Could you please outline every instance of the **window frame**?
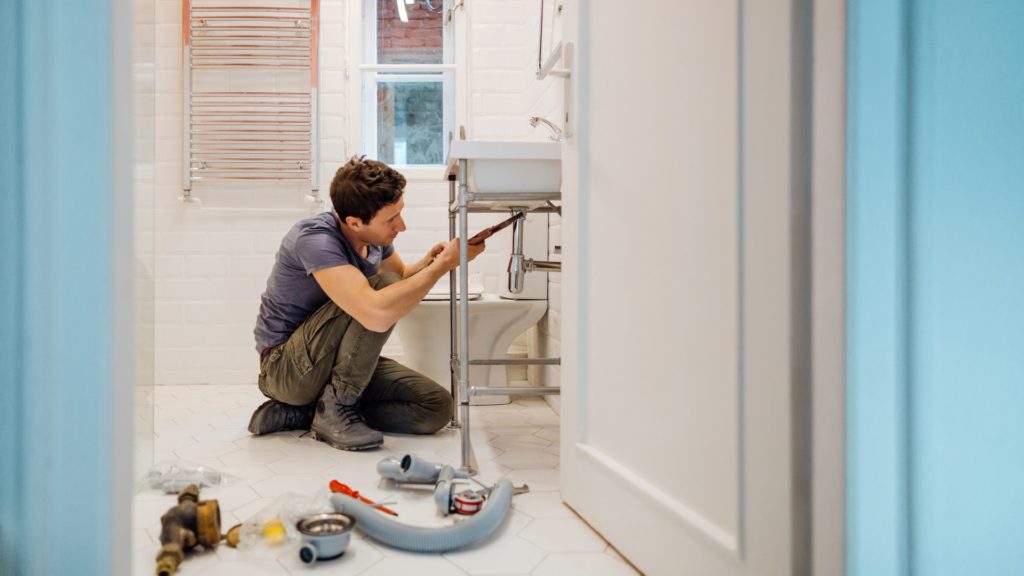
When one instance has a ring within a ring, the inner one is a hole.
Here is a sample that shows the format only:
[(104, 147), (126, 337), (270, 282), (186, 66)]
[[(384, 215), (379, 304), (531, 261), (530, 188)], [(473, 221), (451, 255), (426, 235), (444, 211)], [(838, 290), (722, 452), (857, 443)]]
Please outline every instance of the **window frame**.
[[(377, 64), (377, 20), (376, 16), (377, 0), (349, 0), (348, 52), (346, 75), (349, 86), (349, 130), (348, 155), (364, 155), (376, 158), (376, 136), (377, 116), (376, 85), (380, 80), (377, 73), (384, 72), (391, 74), (386, 81), (436, 81), (425, 74), (441, 72), (442, 77), (444, 129), (443, 137), (444, 155), (446, 159), (451, 135), (466, 124), (467, 82), (466, 49), (467, 32), (465, 4), (452, 12), (451, 22), (443, 25), (442, 64)], [(393, 164), (410, 181), (424, 181), (437, 182), (443, 179), (444, 163), (428, 165)], [(452, 0), (444, 0), (442, 18), (451, 10)]]

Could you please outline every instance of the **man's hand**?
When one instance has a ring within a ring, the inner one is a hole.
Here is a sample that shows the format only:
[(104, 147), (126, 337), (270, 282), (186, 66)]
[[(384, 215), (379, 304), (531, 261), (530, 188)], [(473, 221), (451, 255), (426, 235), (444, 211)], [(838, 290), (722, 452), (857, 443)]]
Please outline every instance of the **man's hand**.
[[(442, 246), (442, 250), (435, 256), (435, 260), (439, 260), (445, 270), (451, 270), (459, 265), (460, 255), (460, 251), (459, 246), (460, 242), (460, 238), (454, 238), (450, 242), (437, 245)], [(482, 242), (479, 244), (468, 246), (469, 251), (466, 260), (471, 261), (486, 249), (486, 243)]]
[(486, 242), (481, 242), (474, 245), (469, 245), (468, 248), (469, 249), (468, 260), (471, 261), (474, 259), (486, 249)]
[(439, 242), (432, 247), (428, 252), (424, 258), (425, 265), (429, 265), (443, 250), (448, 243), (443, 242)]

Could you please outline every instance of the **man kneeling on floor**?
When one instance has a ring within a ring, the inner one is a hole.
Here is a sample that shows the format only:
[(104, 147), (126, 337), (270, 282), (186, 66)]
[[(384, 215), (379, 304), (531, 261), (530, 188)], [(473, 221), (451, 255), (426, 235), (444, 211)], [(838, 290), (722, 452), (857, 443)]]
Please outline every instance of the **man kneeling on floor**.
[[(417, 263), (406, 265), (391, 245), (398, 234), (406, 229), (402, 215), (405, 178), (384, 163), (355, 157), (338, 170), (329, 189), (334, 210), (300, 221), (284, 236), (262, 298), (255, 334), (260, 360), (259, 389), (270, 399), (255, 410), (248, 427), (255, 436), (286, 430), (310, 429), (315, 438), (345, 451), (380, 447), (384, 432), (431, 434), (445, 426), (453, 416), (452, 396), (436, 382), (380, 354), (394, 324), (415, 308), (437, 281), (459, 264), (459, 239), (437, 244)], [(484, 248), (483, 244), (469, 247), (468, 260), (474, 259)]]

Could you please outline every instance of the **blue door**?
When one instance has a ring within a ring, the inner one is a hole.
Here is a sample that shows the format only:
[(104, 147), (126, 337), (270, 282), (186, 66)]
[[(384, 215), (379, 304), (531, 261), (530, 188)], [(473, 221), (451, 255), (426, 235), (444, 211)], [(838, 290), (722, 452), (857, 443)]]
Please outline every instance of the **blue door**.
[(848, 99), (848, 166), (847, 563), (850, 576), (929, 575), (1024, 575), (1024, 3), (1019, 0), (865, 0), (849, 2)]
[(134, 311), (131, 289), (131, 201), (132, 148), (129, 143), (131, 110), (131, 6), (126, 0), (6, 0), (0, 3), (0, 575), (73, 574), (86, 576), (128, 574), (130, 565), (131, 445), (131, 321)]

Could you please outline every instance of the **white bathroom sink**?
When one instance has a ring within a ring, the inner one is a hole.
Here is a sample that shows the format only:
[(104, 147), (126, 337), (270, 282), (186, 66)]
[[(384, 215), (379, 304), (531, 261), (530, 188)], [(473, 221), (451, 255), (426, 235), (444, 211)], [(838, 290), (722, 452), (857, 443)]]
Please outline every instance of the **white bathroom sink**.
[(460, 160), (467, 159), (468, 185), (471, 191), (477, 193), (518, 193), (529, 192), (558, 193), (561, 187), (561, 145), (555, 142), (463, 140), (453, 140), (450, 144), (445, 177), (453, 174), (458, 176)]

